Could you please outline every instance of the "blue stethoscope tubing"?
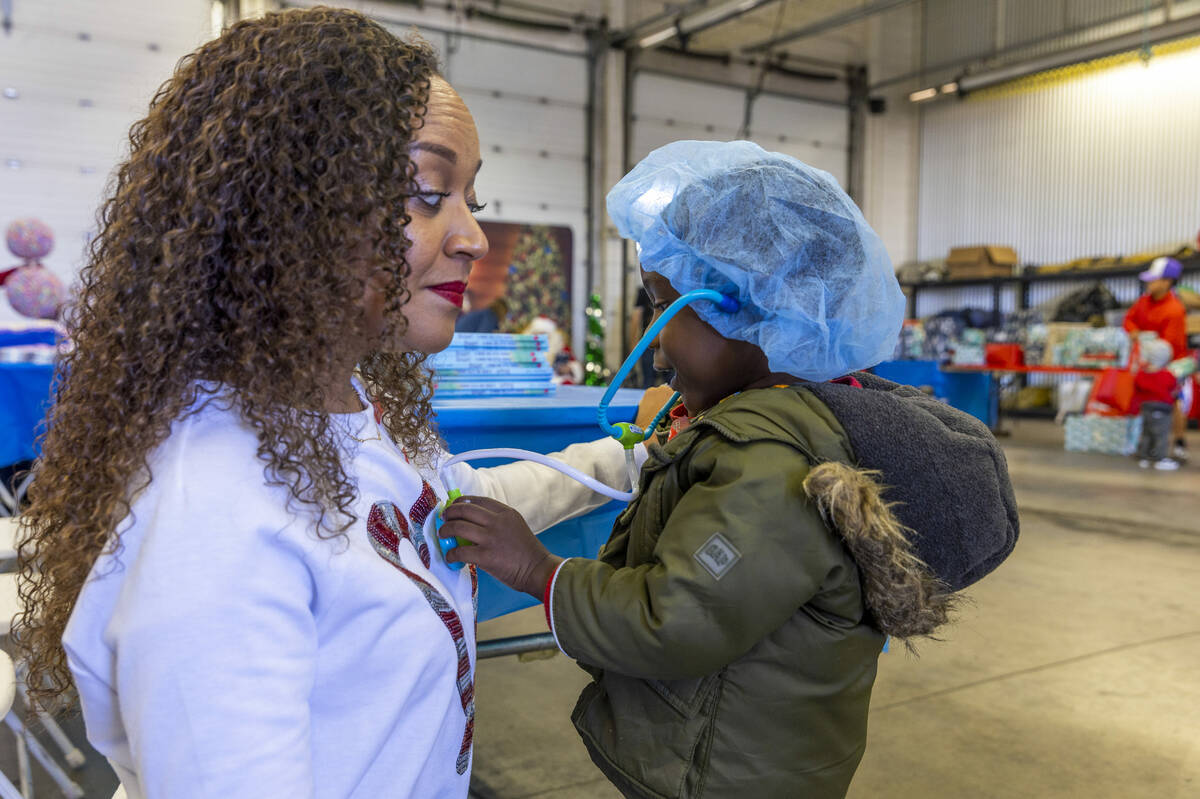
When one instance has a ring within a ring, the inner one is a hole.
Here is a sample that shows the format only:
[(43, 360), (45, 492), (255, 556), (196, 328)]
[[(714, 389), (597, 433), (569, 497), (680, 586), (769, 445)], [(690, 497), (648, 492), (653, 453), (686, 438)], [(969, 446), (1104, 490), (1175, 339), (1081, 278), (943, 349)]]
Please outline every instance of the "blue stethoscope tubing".
[[(606, 434), (618, 440), (622, 439), (623, 431), (610, 422), (608, 416), (609, 406), (617, 391), (622, 385), (642, 355), (662, 330), (678, 312), (692, 303), (701, 300), (713, 301), (723, 312), (734, 313), (741, 307), (736, 299), (712, 289), (696, 289), (682, 295), (669, 305), (645, 332), (615, 375), (597, 407), (598, 424)], [(643, 440), (648, 439), (657, 428), (664, 416), (679, 398), (679, 392), (674, 392), (665, 405), (661, 408), (643, 434)]]
[[(451, 502), (458, 493), (450, 477), (448, 468), (455, 463), (481, 458), (500, 457), (528, 459), (556, 469), (600, 493), (621, 501), (632, 501), (636, 488), (636, 468), (633, 464), (633, 448), (635, 444), (629, 438), (648, 439), (680, 395), (676, 391), (658, 412), (646, 430), (642, 431), (634, 425), (622, 423), (624, 429), (608, 422), (608, 410), (612, 399), (644, 352), (673, 317), (686, 306), (700, 300), (713, 301), (723, 312), (734, 313), (741, 307), (735, 298), (711, 289), (697, 289), (684, 294), (670, 304), (646, 331), (615, 375), (597, 408), (598, 422), (606, 434), (619, 441), (625, 446), (627, 463), (630, 471), (631, 492), (622, 492), (603, 485), (566, 464), (544, 455), (524, 450), (507, 448), (471, 451), (453, 457), (440, 467), (439, 474)], [(459, 540), (436, 536), (442, 556), (460, 544)], [(441, 530), (441, 505), (435, 517), (435, 528)], [(462, 562), (445, 564), (455, 571), (464, 567)]]

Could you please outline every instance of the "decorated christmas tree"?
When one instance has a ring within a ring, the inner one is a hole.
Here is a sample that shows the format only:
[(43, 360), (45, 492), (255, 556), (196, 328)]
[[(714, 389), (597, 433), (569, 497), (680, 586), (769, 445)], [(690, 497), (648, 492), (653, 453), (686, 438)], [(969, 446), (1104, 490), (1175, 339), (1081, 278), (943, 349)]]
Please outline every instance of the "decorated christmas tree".
[(500, 326), (500, 332), (519, 333), (524, 331), (532, 319), (540, 315), (549, 318), (562, 330), (569, 330), (569, 299), (566, 284), (566, 271), (569, 267), (564, 261), (562, 250), (547, 226), (534, 226), (526, 227), (516, 243), (508, 270), (508, 283), (505, 295), (507, 313)]
[(587, 316), (584, 361), (584, 385), (607, 385), (611, 374), (605, 365), (604, 355), (605, 322), (599, 294), (591, 294), (585, 312)]

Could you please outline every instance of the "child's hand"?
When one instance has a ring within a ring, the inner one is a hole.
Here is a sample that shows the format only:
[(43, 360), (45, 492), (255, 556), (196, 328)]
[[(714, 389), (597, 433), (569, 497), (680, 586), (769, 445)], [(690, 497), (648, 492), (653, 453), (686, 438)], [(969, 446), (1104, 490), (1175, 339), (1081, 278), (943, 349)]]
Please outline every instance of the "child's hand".
[(457, 546), (446, 555), (447, 562), (463, 562), (475, 564), (508, 586), (530, 594), (540, 601), (547, 582), (562, 559), (550, 553), (533, 533), (521, 515), (509, 506), (487, 497), (463, 496), (444, 508), (443, 515), (444, 523), (438, 534), (443, 538), (457, 537), (473, 542), (474, 546)]
[(674, 392), (668, 385), (647, 388), (639, 401), (635, 424), (644, 429), (651, 423), (657, 413), (670, 398)]

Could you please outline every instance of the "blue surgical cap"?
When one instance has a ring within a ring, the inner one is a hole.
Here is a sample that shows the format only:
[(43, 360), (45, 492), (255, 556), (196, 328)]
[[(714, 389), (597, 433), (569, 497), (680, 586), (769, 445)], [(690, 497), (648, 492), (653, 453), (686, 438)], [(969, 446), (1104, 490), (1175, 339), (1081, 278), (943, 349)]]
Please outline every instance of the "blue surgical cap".
[(752, 342), (766, 354), (771, 369), (811, 381), (824, 381), (875, 365), (892, 356), (903, 321), (905, 300), (882, 242), (832, 176), (786, 155), (768, 152), (752, 142), (677, 141), (653, 151), (607, 194), (607, 209), (622, 236), (637, 242), (642, 268), (663, 275), (680, 294), (704, 287), (735, 296), (742, 308), (731, 314), (720, 311), (713, 303), (699, 301), (691, 307), (724, 337)]

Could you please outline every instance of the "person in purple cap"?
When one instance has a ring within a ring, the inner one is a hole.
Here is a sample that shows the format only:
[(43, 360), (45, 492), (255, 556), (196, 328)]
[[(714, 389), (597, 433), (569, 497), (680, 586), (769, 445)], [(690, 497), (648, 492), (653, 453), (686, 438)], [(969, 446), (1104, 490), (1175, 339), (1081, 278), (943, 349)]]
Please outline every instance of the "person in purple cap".
[[(1152, 261), (1149, 267), (1138, 276), (1146, 284), (1145, 291), (1128, 311), (1124, 320), (1124, 327), (1133, 337), (1142, 332), (1154, 332), (1172, 347), (1172, 359), (1183, 357), (1187, 351), (1185, 307), (1173, 289), (1182, 274), (1182, 265), (1178, 260), (1168, 257), (1160, 257)], [(1187, 460), (1187, 451), (1185, 438), (1186, 420), (1180, 408), (1176, 404), (1173, 420), (1173, 433), (1174, 443), (1172, 454), (1178, 460)]]

